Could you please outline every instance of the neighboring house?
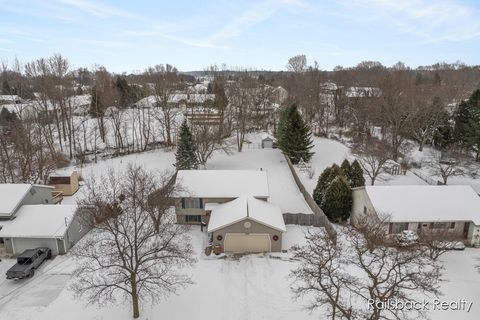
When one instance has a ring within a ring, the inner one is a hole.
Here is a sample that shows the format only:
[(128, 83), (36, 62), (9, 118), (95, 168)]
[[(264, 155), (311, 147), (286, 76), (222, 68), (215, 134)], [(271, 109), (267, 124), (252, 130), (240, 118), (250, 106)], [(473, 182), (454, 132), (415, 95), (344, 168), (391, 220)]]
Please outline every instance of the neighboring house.
[(17, 95), (10, 95), (6, 94), (8, 95), (0, 95), (0, 105), (3, 104), (18, 104), (22, 102), (22, 99)]
[(0, 220), (7, 220), (13, 218), (18, 210), (22, 205), (33, 204), (53, 204), (54, 202), (52, 194), (53, 187), (49, 186), (26, 184), (0, 184)]
[(49, 180), (49, 184), (55, 188), (54, 191), (58, 192), (62, 192), (62, 194), (66, 196), (70, 196), (74, 194), (78, 191), (79, 187), (79, 175), (77, 171), (73, 169), (67, 169), (61, 170), (56, 172), (50, 175)]
[(265, 171), (245, 170), (179, 170), (177, 173), (176, 182), (178, 193), (176, 201), (176, 206), (177, 222), (194, 224), (207, 223), (210, 216), (211, 211), (207, 204), (215, 203), (213, 204), (224, 203), (233, 200), (242, 195), (248, 194), (260, 199), (267, 200), (269, 195), (267, 175)]
[(5, 250), (7, 254), (17, 255), (28, 249), (40, 247), (47, 247), (51, 249), (53, 255), (64, 254), (90, 230), (85, 225), (82, 220), (82, 210), (75, 205), (23, 205), (16, 214), (14, 219), (5, 221), (0, 221), (0, 237), (3, 241)]
[(260, 200), (250, 196), (241, 196), (234, 200), (214, 206), (211, 211), (211, 214), (208, 226), (208, 233), (211, 233), (213, 244), (221, 246), (224, 252), (232, 252), (236, 253), (247, 252), (260, 252), (281, 251), (282, 237), (282, 233), (286, 231), (284, 221), (279, 207), (264, 200)]
[(373, 214), (379, 216), (389, 216), (389, 223), (384, 227), (387, 234), (396, 234), (406, 230), (418, 231), (424, 229), (438, 230), (449, 236), (466, 242), (472, 245), (480, 245), (480, 198), (470, 186), (443, 186), (409, 185), (407, 186), (367, 186), (353, 189), (353, 204), (351, 218), (351, 223), (355, 225), (364, 214)]
[(264, 135), (263, 137), (262, 135), (262, 140), (261, 144), (262, 148), (273, 148), (274, 142), (273, 138), (268, 135)]
[(177, 174), (176, 181), (178, 193), (175, 204), (178, 223), (208, 225), (208, 233), (210, 233), (213, 245), (220, 245), (222, 250), (226, 252), (265, 252), (281, 250), (282, 234), (285, 230), (283, 218), (280, 208), (268, 202), (269, 191), (266, 171), (242, 170), (179, 170)]

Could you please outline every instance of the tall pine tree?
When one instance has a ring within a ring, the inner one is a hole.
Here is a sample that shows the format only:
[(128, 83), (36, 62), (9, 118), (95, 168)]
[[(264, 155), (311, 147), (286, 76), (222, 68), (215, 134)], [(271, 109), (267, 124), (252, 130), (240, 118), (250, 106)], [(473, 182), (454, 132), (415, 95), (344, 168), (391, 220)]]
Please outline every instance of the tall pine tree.
[(302, 118), (295, 103), (284, 110), (281, 115), (277, 132), (277, 136), (278, 146), (286, 156), (290, 159), (293, 164), (297, 164), (302, 158), (306, 163), (310, 160), (314, 153), (310, 151), (313, 147), (313, 143), (310, 130)]
[(176, 158), (176, 162), (175, 166), (177, 170), (189, 170), (198, 168), (198, 161), (196, 156), (194, 144), (192, 135), (189, 128), (186, 119), (182, 125), (180, 129), (179, 138), (177, 145)]
[(480, 161), (480, 90), (476, 90), (467, 101), (463, 101), (460, 105), (455, 115), (455, 138), (465, 149), (476, 152), (476, 160)]

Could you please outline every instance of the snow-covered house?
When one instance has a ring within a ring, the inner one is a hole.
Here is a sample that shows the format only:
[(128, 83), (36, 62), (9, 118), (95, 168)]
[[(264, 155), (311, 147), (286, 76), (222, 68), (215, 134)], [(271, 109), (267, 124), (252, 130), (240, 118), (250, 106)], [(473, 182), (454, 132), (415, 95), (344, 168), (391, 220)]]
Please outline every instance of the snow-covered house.
[(82, 210), (75, 205), (53, 205), (40, 204), (36, 205), (22, 205), (16, 214), (14, 219), (5, 221), (0, 221), (0, 239), (2, 239), (4, 249), (7, 254), (17, 255), (28, 249), (33, 249), (39, 247), (47, 247), (51, 249), (53, 255), (64, 254), (90, 230), (82, 220), (81, 215)]
[(10, 95), (6, 94), (8, 95), (0, 95), (0, 104), (18, 104), (22, 102), (22, 99), (17, 95)]
[(23, 184), (0, 184), (0, 220), (8, 220), (13, 218), (22, 205), (33, 204), (53, 204), (54, 202), (52, 194), (53, 187), (41, 185)]
[(208, 231), (212, 236), (213, 244), (221, 246), (225, 252), (260, 252), (281, 251), (282, 235), (286, 230), (282, 214), (279, 207), (266, 201), (257, 199), (251, 196), (241, 196), (233, 200), (225, 203), (212, 206), (208, 227)]
[(248, 252), (281, 251), (281, 233), (286, 230), (280, 208), (273, 204), (268, 202), (269, 191), (266, 171), (244, 170), (180, 170), (177, 174), (176, 181), (178, 193), (176, 200), (176, 207), (177, 223), (208, 225), (208, 231), (214, 244), (219, 244), (224, 252)]
[(406, 230), (418, 231), (424, 229), (431, 229), (445, 232), (450, 237), (454, 237), (473, 245), (480, 245), (480, 198), (470, 186), (455, 185), (441, 186), (419, 185), (406, 185), (402, 186), (366, 186), (353, 189), (353, 204), (351, 216), (351, 223), (355, 225), (363, 215), (370, 214), (389, 217), (389, 223), (384, 227), (387, 234), (396, 234)]

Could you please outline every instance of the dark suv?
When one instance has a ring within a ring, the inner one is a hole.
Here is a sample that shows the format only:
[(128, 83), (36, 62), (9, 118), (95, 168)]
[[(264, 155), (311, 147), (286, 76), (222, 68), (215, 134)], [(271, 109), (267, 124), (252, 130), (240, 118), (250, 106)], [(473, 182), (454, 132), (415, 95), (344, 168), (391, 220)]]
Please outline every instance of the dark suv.
[(6, 272), (7, 279), (22, 279), (28, 277), (33, 277), (35, 271), (34, 270), (40, 266), (45, 260), (51, 258), (51, 249), (44, 247), (32, 249), (25, 250), (22, 254), (17, 257), (17, 263)]

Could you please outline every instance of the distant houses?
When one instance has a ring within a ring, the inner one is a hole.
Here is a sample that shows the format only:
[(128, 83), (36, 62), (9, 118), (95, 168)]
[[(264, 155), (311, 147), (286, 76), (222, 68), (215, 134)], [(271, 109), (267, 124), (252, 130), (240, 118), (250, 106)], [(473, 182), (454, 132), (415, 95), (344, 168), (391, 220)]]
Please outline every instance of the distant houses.
[(480, 246), (480, 198), (470, 186), (456, 186), (404, 185), (402, 186), (366, 186), (353, 189), (353, 204), (351, 216), (351, 223), (355, 225), (366, 215), (383, 216), (388, 217), (388, 224), (384, 226), (386, 234), (398, 234), (405, 230), (411, 230), (417, 232), (424, 230), (440, 233), (454, 239), (461, 240), (471, 245)]

